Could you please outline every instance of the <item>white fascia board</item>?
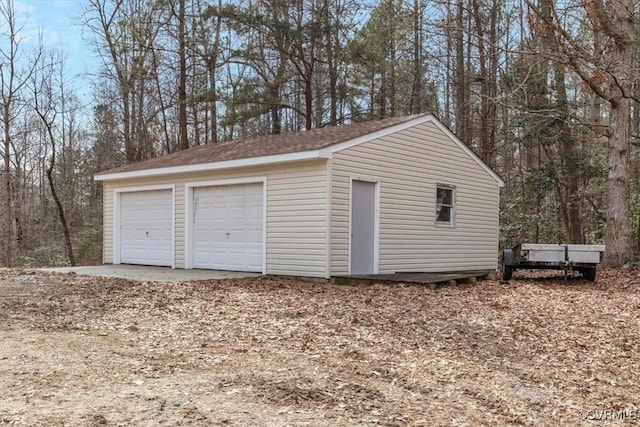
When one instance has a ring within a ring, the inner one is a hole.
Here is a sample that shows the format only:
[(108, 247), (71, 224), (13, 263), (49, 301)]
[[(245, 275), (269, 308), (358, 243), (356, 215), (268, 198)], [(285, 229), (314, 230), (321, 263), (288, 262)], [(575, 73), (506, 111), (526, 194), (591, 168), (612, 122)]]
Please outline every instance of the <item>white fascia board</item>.
[(193, 172), (209, 171), (233, 168), (259, 166), (296, 161), (326, 158), (326, 156), (319, 150), (308, 151), (275, 155), (207, 163), (188, 165), (148, 169), (126, 172), (119, 172), (107, 174), (98, 174), (93, 177), (97, 181), (106, 181), (122, 179), (149, 177), (171, 174), (177, 174)]
[(375, 139), (384, 137), (391, 134), (398, 132), (426, 122), (430, 122), (434, 124), (491, 176), (497, 183), (501, 189), (504, 185), (504, 181), (490, 168), (465, 144), (433, 115), (429, 114), (394, 126), (341, 143), (330, 146), (320, 150), (322, 157), (332, 157), (333, 153), (347, 149)]

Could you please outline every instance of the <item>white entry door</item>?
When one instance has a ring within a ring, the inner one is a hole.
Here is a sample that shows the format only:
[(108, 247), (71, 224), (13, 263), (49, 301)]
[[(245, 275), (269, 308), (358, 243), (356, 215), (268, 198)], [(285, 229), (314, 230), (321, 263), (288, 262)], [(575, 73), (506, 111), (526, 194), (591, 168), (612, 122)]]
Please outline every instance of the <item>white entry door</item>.
[(258, 183), (202, 187), (193, 188), (193, 267), (197, 268), (256, 272), (263, 272), (263, 214), (263, 183)]
[(353, 180), (351, 191), (351, 224), (350, 267), (350, 274), (375, 274), (375, 257), (376, 205), (376, 183), (365, 181)]
[(120, 192), (120, 262), (124, 264), (132, 264), (166, 266), (173, 266), (173, 206), (171, 190), (155, 190), (153, 191)]

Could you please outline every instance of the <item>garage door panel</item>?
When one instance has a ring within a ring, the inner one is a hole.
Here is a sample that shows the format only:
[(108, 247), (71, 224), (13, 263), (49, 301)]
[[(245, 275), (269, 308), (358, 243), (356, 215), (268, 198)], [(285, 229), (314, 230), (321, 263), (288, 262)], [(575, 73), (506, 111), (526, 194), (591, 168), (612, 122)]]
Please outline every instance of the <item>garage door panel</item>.
[(263, 257), (263, 188), (261, 183), (249, 184), (203, 187), (194, 189), (194, 204), (193, 245), (193, 267), (198, 268), (223, 269), (243, 271), (262, 271)]
[(120, 198), (120, 262), (126, 264), (136, 264), (166, 266), (173, 266), (173, 217), (172, 199), (173, 195), (171, 190), (154, 190), (152, 191), (145, 191), (121, 193)]
[(172, 239), (172, 233), (168, 231), (160, 233), (158, 233), (152, 234), (154, 233), (150, 233), (149, 238), (150, 241), (158, 242), (163, 244), (162, 247), (164, 247), (164, 242), (170, 242)]
[(254, 247), (258, 247), (261, 251), (261, 244), (262, 235), (261, 231), (255, 230), (257, 231), (249, 231), (242, 233), (236, 238), (236, 241), (241, 242), (246, 248), (246, 250), (255, 250)]
[[(232, 204), (229, 209), (229, 211), (232, 217), (237, 218), (245, 218), (247, 215), (245, 209), (241, 207), (234, 207)], [(236, 227), (240, 225), (238, 220), (238, 222), (233, 222)]]
[(263, 214), (263, 210), (262, 206), (258, 206), (256, 207), (249, 207), (248, 212), (248, 217), (251, 219), (261, 219)]
[(209, 252), (201, 251), (196, 251), (194, 254), (194, 265), (205, 265), (209, 263), (210, 263), (210, 261)]

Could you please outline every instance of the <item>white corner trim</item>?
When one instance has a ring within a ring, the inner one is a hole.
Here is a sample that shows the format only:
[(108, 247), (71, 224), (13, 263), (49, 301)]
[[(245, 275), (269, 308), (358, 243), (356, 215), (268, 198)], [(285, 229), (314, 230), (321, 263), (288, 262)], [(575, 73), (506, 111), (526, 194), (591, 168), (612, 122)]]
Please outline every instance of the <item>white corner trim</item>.
[(258, 157), (206, 163), (139, 170), (127, 172), (119, 172), (107, 174), (96, 174), (93, 178), (97, 181), (106, 181), (119, 179), (123, 179), (158, 176), (162, 175), (206, 171), (210, 171), (242, 167), (248, 167), (275, 164), (296, 161), (327, 158), (318, 150), (308, 151)]
[(153, 185), (146, 185), (123, 187), (117, 187), (113, 189), (113, 201), (112, 224), (113, 258), (112, 262), (114, 265), (121, 264), (120, 241), (121, 237), (120, 233), (121, 217), (121, 211), (120, 210), (122, 193), (145, 191), (168, 190), (172, 190), (172, 263), (171, 268), (175, 270), (175, 213), (176, 209), (175, 198), (175, 184), (157, 184)]
[(381, 184), (380, 181), (376, 181), (375, 190), (375, 196), (374, 229), (374, 275), (379, 273), (380, 243), (380, 188)]
[(204, 187), (261, 183), (263, 190), (263, 214), (262, 225), (263, 229), (262, 242), (262, 274), (266, 274), (267, 270), (267, 248), (266, 244), (267, 236), (267, 176), (257, 176), (253, 177), (249, 177), (226, 179), (185, 182), (185, 231), (184, 245), (185, 261), (185, 269), (193, 269), (193, 224), (194, 220), (193, 199), (194, 188)]
[(332, 256), (332, 230), (333, 220), (332, 211), (333, 203), (332, 199), (333, 195), (332, 181), (333, 175), (332, 164), (332, 160), (328, 159), (325, 170), (326, 174), (326, 191), (325, 195), (326, 211), (326, 231), (325, 229), (326, 234), (325, 251), (326, 261), (325, 278), (330, 279), (333, 271)]
[(347, 275), (351, 275), (352, 243), (352, 217), (353, 205), (352, 201), (353, 197), (353, 179), (350, 175), (349, 179), (348, 190), (348, 215), (347, 222), (348, 220), (347, 251)]

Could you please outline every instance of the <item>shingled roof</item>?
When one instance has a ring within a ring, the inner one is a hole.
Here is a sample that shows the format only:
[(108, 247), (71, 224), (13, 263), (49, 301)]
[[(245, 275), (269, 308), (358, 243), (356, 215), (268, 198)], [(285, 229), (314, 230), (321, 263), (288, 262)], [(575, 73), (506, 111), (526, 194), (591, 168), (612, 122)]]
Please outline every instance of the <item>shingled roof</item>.
[(203, 164), (302, 152), (317, 150), (354, 139), (426, 116), (425, 114), (400, 117), (396, 117), (374, 121), (362, 122), (346, 125), (321, 128), (294, 133), (263, 136), (248, 139), (229, 141), (221, 143), (198, 146), (174, 153), (123, 166), (99, 173), (96, 178), (108, 175), (141, 171), (152, 169), (162, 169), (183, 166)]

